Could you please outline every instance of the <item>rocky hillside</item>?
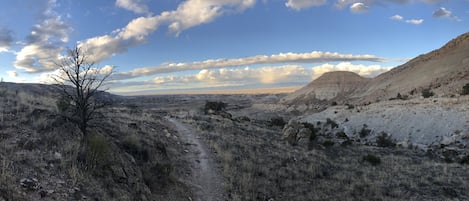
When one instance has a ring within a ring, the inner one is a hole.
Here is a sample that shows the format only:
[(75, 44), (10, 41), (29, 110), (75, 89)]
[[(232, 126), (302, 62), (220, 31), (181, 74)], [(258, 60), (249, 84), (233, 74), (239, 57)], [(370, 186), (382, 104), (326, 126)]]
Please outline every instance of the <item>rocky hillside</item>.
[(281, 104), (292, 105), (299, 110), (317, 109), (334, 102), (340, 103), (361, 104), (375, 102), (403, 97), (412, 98), (420, 97), (422, 91), (427, 89), (435, 93), (436, 96), (445, 97), (458, 96), (462, 90), (462, 86), (469, 82), (469, 32), (452, 40), (442, 47), (429, 53), (417, 57), (402, 65), (395, 68), (372, 79), (367, 79), (350, 72), (331, 72), (325, 74), (299, 90), (282, 99)]
[(282, 103), (290, 105), (306, 105), (312, 109), (318, 109), (323, 103), (335, 101), (343, 102), (349, 99), (349, 97), (353, 94), (358, 90), (364, 87), (371, 79), (364, 78), (355, 73), (351, 72), (341, 71), (331, 72), (326, 73), (315, 80), (306, 86), (285, 97), (281, 101)]
[(137, 106), (113, 105), (101, 111), (99, 116), (91, 125), (85, 160), (78, 160), (78, 150), (81, 138), (79, 128), (59, 112), (56, 105), (58, 95), (55, 87), (48, 85), (0, 83), (0, 201), (35, 200), (186, 200), (192, 196), (191, 191), (181, 178), (191, 174), (183, 150), (187, 149), (168, 122), (163, 119), (160, 113), (154, 110), (144, 110)]
[(435, 92), (436, 95), (448, 97), (456, 95), (460, 93), (463, 85), (469, 82), (469, 32), (452, 40), (441, 48), (415, 58), (406, 63), (378, 76), (370, 81), (364, 88), (351, 96), (351, 97), (359, 99), (359, 102), (372, 102), (396, 97), (399, 92), (402, 95), (414, 96), (419, 95), (422, 90), (428, 88)]

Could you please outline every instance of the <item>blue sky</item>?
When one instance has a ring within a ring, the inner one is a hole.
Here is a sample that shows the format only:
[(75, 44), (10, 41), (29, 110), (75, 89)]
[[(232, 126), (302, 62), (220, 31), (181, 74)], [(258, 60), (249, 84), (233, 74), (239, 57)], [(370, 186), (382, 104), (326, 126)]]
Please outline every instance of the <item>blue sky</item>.
[(66, 48), (78, 46), (87, 51), (91, 59), (106, 70), (114, 69), (115, 73), (109, 85), (111, 92), (122, 94), (201, 93), (236, 90), (259, 90), (302, 86), (326, 72), (336, 70), (349, 70), (367, 77), (373, 77), (403, 63), (407, 60), (440, 47), (453, 38), (469, 30), (469, 0), (274, 0), (122, 0), (110, 1), (34, 0), (2, 0), (0, 4), (0, 74), (4, 81), (51, 83), (50, 76), (58, 73), (54, 62), (63, 56)]

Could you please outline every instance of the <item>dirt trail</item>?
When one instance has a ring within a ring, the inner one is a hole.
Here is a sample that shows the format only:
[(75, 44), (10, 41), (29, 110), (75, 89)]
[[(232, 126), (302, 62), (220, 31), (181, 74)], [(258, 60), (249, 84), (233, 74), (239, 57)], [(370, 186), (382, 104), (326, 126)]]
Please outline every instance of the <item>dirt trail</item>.
[(174, 125), (175, 129), (179, 134), (182, 139), (188, 146), (186, 151), (191, 162), (192, 176), (189, 180), (197, 197), (193, 201), (222, 201), (226, 200), (224, 190), (224, 185), (223, 178), (210, 155), (210, 151), (199, 138), (193, 128), (182, 123), (175, 119), (167, 117), (166, 119)]

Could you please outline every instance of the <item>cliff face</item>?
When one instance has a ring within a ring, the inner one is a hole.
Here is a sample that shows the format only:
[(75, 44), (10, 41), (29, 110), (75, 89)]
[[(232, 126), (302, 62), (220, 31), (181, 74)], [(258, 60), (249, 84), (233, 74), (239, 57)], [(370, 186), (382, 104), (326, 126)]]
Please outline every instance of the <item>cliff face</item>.
[(333, 101), (340, 103), (346, 103), (359, 104), (386, 100), (397, 97), (397, 94), (410, 97), (419, 97), (423, 89), (431, 89), (436, 95), (445, 97), (456, 95), (460, 93), (464, 84), (469, 83), (469, 32), (452, 40), (441, 48), (415, 58), (402, 65), (395, 68), (372, 79), (363, 78), (356, 74), (351, 72), (334, 72), (326, 73), (309, 84), (281, 100), (281, 103), (294, 106), (303, 105), (324, 105), (329, 104)]

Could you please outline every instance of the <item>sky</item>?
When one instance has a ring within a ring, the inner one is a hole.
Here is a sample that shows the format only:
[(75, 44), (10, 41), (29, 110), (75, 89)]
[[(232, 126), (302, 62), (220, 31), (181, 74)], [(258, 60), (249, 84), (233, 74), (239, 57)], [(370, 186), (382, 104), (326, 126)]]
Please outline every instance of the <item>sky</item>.
[(0, 76), (5, 82), (54, 83), (51, 77), (58, 74), (56, 63), (65, 56), (68, 48), (79, 47), (88, 55), (88, 59), (96, 63), (96, 67), (114, 71), (106, 87), (113, 93), (127, 95), (172, 94), (176, 93), (261, 92), (292, 89), (305, 85), (326, 72), (344, 70), (355, 72), (366, 77), (372, 77), (396, 67), (417, 56), (438, 48), (459, 35), (469, 31), (469, 0), (249, 0), (108, 0), (104, 1), (40, 0), (1, 0), (0, 6)]

